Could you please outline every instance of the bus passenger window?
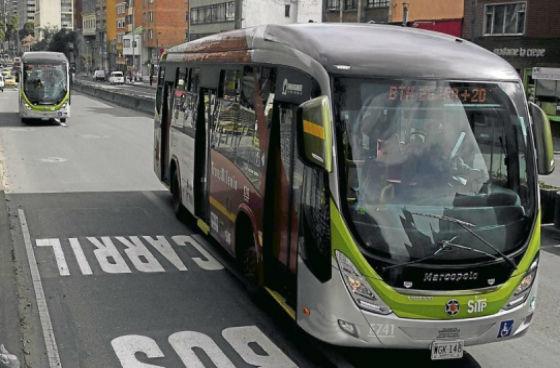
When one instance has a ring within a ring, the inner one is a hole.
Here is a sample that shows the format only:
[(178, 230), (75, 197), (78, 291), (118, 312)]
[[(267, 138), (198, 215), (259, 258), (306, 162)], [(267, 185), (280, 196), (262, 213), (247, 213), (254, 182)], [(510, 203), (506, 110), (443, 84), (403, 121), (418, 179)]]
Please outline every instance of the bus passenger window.
[(220, 106), (218, 119), (214, 127), (213, 136), (213, 147), (230, 159), (234, 159), (234, 152), (238, 143), (239, 131), (240, 104), (239, 103), (241, 95), (240, 92), (240, 86), (241, 70), (224, 70), (221, 74), (221, 79), (219, 95), (220, 96), (219, 103)]
[(197, 113), (198, 103), (198, 90), (200, 70), (199, 68), (187, 70), (185, 74), (188, 78), (186, 78), (185, 83), (186, 92), (184, 95), (183, 108), (182, 106), (183, 116), (183, 128), (186, 134), (194, 138), (195, 136), (195, 130)]
[(237, 150), (237, 164), (251, 182), (258, 187), (260, 182), (261, 161), (260, 154), (260, 144), (258, 134), (258, 128), (255, 110), (255, 102), (258, 80), (255, 68), (246, 66), (241, 84), (241, 96), (239, 122), (238, 134), (239, 134)]
[(198, 94), (198, 90), (200, 81), (200, 69), (198, 68), (192, 68), (191, 71), (187, 90), (192, 93), (194, 93)]

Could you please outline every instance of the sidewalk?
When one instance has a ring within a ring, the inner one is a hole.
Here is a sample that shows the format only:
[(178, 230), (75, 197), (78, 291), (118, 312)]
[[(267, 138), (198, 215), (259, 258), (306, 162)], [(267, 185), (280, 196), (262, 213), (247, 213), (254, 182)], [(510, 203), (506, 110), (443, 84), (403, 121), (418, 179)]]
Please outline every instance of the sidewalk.
[(149, 83), (150, 82), (143, 81), (141, 82), (134, 82), (130, 83), (130, 82), (125, 83), (125, 84), (137, 86), (147, 88), (156, 89), (157, 85), (157, 83), (158, 82), (154, 81), (151, 87)]

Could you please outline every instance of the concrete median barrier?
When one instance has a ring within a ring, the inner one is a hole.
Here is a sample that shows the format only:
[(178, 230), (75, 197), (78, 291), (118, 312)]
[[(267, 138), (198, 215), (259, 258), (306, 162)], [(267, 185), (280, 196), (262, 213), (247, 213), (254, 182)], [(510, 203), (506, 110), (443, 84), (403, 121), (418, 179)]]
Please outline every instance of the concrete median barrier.
[(153, 98), (124, 93), (123, 91), (110, 90), (99, 84), (87, 81), (79, 80), (74, 80), (72, 88), (76, 91), (98, 98), (105, 101), (113, 103), (119, 106), (131, 109), (151, 115), (154, 113), (155, 99)]

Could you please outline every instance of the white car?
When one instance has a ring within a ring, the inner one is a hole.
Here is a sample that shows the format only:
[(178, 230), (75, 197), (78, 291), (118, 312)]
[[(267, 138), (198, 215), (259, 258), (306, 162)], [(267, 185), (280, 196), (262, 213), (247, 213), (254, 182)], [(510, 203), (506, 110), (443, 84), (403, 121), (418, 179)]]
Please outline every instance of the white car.
[(122, 72), (118, 71), (113, 71), (115, 72), (112, 72), (109, 78), (109, 83), (112, 84), (124, 84), (125, 82), (124, 76)]
[(3, 93), (5, 83), (4, 80), (3, 74), (2, 76), (0, 73), (0, 91), (2, 91)]

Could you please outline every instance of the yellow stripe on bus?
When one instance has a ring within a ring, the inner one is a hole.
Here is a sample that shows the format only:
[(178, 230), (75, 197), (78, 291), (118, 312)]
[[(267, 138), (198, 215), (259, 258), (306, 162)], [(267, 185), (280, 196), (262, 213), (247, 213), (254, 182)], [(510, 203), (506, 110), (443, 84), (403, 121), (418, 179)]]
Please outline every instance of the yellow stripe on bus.
[(210, 230), (210, 228), (203, 220), (199, 219), (197, 221), (197, 225), (205, 235), (208, 235)]
[(296, 313), (294, 309), (288, 305), (285, 298), (279, 293), (267, 287), (265, 287), (265, 289), (272, 297), (292, 319), (296, 320)]
[(303, 127), (304, 133), (312, 135), (318, 138), (323, 140), (325, 139), (325, 135), (324, 128), (321, 126), (310, 121), (304, 119), (303, 123)]
[(221, 213), (232, 222), (234, 222), (236, 217), (235, 214), (227, 210), (227, 208), (220, 202), (214, 198), (215, 197), (210, 196), (209, 201), (211, 206), (212, 206)]

